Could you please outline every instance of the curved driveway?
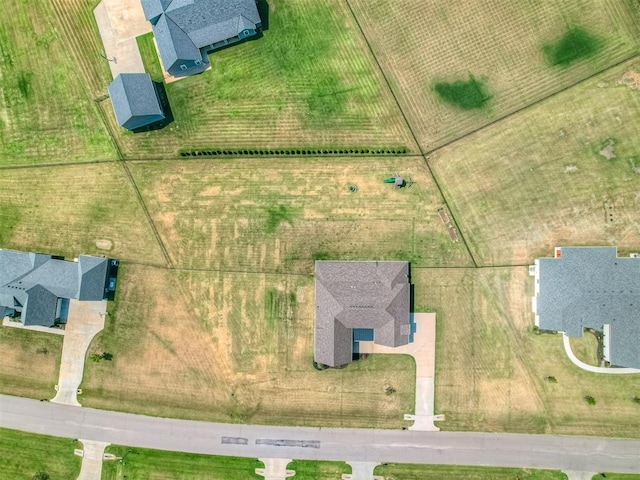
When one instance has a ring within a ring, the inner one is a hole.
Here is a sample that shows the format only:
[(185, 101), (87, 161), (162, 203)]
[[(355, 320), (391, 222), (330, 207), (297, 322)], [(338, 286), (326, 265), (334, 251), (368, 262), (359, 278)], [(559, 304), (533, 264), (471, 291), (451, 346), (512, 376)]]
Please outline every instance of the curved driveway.
[(151, 417), (63, 405), (22, 398), (0, 395), (0, 426), (43, 434), (99, 441), (138, 447), (208, 454), (319, 460), (332, 460), (500, 466), (589, 471), (604, 471), (626, 473), (640, 473), (640, 440), (568, 436), (386, 430), (283, 427), (210, 423)]

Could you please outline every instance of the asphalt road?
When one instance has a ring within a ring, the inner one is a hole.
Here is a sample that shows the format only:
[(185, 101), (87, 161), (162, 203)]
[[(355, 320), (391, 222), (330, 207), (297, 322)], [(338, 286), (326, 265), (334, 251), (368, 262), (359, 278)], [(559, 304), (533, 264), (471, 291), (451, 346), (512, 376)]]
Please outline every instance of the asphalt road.
[(297, 459), (393, 462), (524, 467), (565, 470), (640, 473), (640, 440), (567, 436), (449, 432), (431, 432), (392, 430), (313, 428), (225, 424), (158, 418), (63, 405), (22, 398), (0, 395), (0, 426), (20, 430), (51, 435), (100, 441), (131, 446), (198, 453), (252, 457), (268, 457)]

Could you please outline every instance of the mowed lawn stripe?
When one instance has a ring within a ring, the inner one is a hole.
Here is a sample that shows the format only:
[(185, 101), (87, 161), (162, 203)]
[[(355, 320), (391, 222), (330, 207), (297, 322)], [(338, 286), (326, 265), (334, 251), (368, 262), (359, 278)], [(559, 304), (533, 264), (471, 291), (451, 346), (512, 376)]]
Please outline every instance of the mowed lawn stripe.
[(111, 142), (94, 106), (87, 97), (77, 63), (69, 53), (65, 33), (69, 27), (58, 23), (49, 3), (40, 0), (31, 2), (16, 2), (6, 5), (0, 23), (0, 65), (2, 94), (0, 98), (0, 164), (8, 165), (21, 164), (56, 163), (92, 160), (107, 160), (116, 158)]
[[(640, 71), (640, 62), (629, 62), (538, 105), (529, 110), (464, 139), (431, 155), (429, 161), (446, 195), (475, 256), (481, 265), (525, 264), (540, 256), (549, 256), (557, 245), (616, 245), (623, 251), (636, 251), (640, 240), (636, 224), (640, 177), (638, 173), (640, 146), (637, 141), (637, 125), (640, 120), (640, 96), (633, 80)], [(610, 206), (613, 218), (604, 215)]]
[[(372, 2), (353, 0), (354, 9), (418, 136), (423, 149), (430, 151), (465, 134), (621, 61), (637, 54), (640, 40), (636, 7), (620, 0), (575, 0), (561, 4), (539, 3), (526, 5), (489, 2), (482, 2), (471, 5), (455, 2), (432, 4), (409, 0), (391, 3), (380, 0)], [(600, 49), (590, 58), (574, 62), (567, 68), (553, 67), (547, 64), (542, 51), (544, 45), (558, 40), (567, 29), (574, 25), (582, 27), (601, 40)], [(466, 111), (442, 102), (433, 90), (434, 83), (466, 80), (470, 74), (486, 82), (491, 99), (483, 109)], [(411, 26), (406, 23), (407, 17), (412, 19)]]
[[(197, 161), (130, 163), (131, 171), (141, 191), (152, 217), (176, 267), (181, 268), (270, 272), (312, 273), (314, 259), (409, 260), (416, 266), (472, 265), (463, 244), (452, 242), (437, 210), (442, 206), (442, 201), (420, 158), (333, 158), (305, 158), (303, 169), (292, 159), (222, 159), (214, 161)], [(414, 183), (400, 190), (382, 181), (397, 172)], [(349, 185), (355, 186), (357, 191), (351, 194)]]
[[(113, 361), (87, 362), (82, 386), (84, 406), (171, 417), (228, 422), (325, 426), (363, 426), (393, 428), (404, 426), (403, 415), (414, 407), (415, 363), (410, 356), (372, 355), (343, 369), (315, 370), (313, 366), (313, 314), (315, 310), (312, 278), (300, 276), (179, 271), (125, 264), (121, 270), (117, 302), (107, 319), (104, 331), (92, 344), (90, 353), (107, 351), (113, 355)], [(396, 393), (387, 394), (385, 387), (392, 385)]]
[[(212, 69), (202, 74), (171, 83), (166, 86), (175, 122), (163, 130), (134, 135), (118, 129), (108, 101), (101, 105), (128, 158), (158, 158), (177, 155), (180, 149), (307, 147), (382, 147), (403, 146), (415, 151), (415, 145), (390, 94), (387, 89), (344, 3), (340, 0), (294, 0), (280, 4), (272, 4), (269, 15), (269, 27), (261, 38), (210, 54)], [(151, 52), (146, 52), (147, 69), (153, 71), (156, 60)]]
[[(164, 265), (162, 254), (132, 189), (120, 166), (116, 163), (3, 170), (0, 181), (0, 218), (7, 227), (0, 236), (1, 247), (27, 251), (37, 251), (64, 255), (72, 259), (79, 254), (108, 255), (121, 260)], [(110, 249), (98, 248), (99, 241), (106, 241)]]

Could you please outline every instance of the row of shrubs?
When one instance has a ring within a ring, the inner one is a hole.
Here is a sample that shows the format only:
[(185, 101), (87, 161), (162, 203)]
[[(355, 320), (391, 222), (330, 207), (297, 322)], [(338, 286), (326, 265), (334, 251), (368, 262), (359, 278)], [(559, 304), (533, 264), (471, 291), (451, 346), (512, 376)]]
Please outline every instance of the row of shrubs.
[(264, 156), (319, 155), (391, 155), (406, 154), (409, 152), (407, 147), (396, 147), (394, 148), (340, 148), (332, 149), (320, 148), (316, 149), (302, 148), (278, 149), (223, 149), (201, 150), (184, 150), (180, 152), (181, 157), (209, 156)]

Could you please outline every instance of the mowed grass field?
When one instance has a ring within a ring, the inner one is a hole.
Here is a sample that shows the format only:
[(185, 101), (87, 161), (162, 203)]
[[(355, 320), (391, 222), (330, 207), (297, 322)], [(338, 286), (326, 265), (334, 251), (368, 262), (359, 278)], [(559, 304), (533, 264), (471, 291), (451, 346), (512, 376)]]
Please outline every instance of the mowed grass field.
[[(44, 0), (34, 0), (27, 2), (11, 2), (4, 5), (0, 23), (0, 166), (5, 165), (104, 160), (115, 159), (115, 151), (77, 63), (69, 53), (69, 47), (65, 40), (65, 27), (57, 21), (52, 3)], [(98, 55), (93, 50), (90, 55)]]
[[(88, 352), (110, 352), (113, 356), (113, 361), (87, 362), (82, 386), (84, 406), (171, 417), (242, 423), (398, 428), (405, 425), (402, 415), (414, 409), (415, 363), (411, 357), (391, 355), (370, 356), (345, 368), (318, 371), (313, 368), (313, 323), (314, 301), (312, 277), (302, 276), (175, 271), (123, 264), (120, 269), (117, 308), (109, 315), (105, 329), (94, 341)], [(384, 391), (389, 384), (397, 390), (391, 396)]]
[(79, 475), (81, 464), (81, 457), (74, 455), (74, 448), (82, 448), (75, 439), (63, 438), (29, 433), (8, 429), (0, 428), (0, 477), (7, 479), (33, 479), (39, 471), (48, 474), (51, 480), (64, 479), (75, 479)]
[[(128, 159), (175, 156), (180, 149), (295, 147), (333, 147), (354, 146), (377, 147), (403, 146), (417, 150), (402, 117), (344, 2), (340, 0), (291, 0), (286, 2), (269, 1), (268, 27), (262, 38), (212, 53), (210, 59), (212, 67), (210, 71), (166, 85), (167, 93), (175, 121), (164, 130), (134, 135), (117, 128), (109, 101), (104, 101), (101, 105)], [(148, 38), (141, 42), (148, 71), (161, 81), (156, 55)]]
[[(349, 0), (410, 121), (423, 149), (429, 151), (486, 124), (638, 53), (640, 16), (637, 4), (624, 0), (574, 0), (563, 2), (501, 2), (491, 1), (473, 2), (453, 1), (444, 3), (415, 0), (400, 0), (392, 2), (384, 0)], [(566, 67), (549, 65), (542, 47), (557, 42), (571, 27), (580, 27), (598, 41), (598, 48), (589, 58), (577, 60)], [(466, 111), (442, 102), (434, 90), (435, 83), (468, 80), (470, 74), (485, 84), (490, 100), (480, 109)]]
[[(80, 254), (97, 255), (108, 255), (121, 260), (165, 265), (162, 254), (128, 179), (121, 165), (114, 163), (50, 167), (4, 170), (0, 179), (0, 247), (62, 255), (72, 259)], [(99, 249), (97, 242), (103, 239), (111, 243), (111, 250)]]
[(518, 115), (466, 138), (433, 154), (429, 161), (447, 197), (476, 260), (482, 265), (526, 264), (541, 256), (551, 256), (555, 245), (617, 245), (621, 254), (636, 251), (640, 245), (640, 225), (637, 214), (640, 203), (640, 150), (637, 127), (640, 120), (640, 62), (631, 62), (614, 69)]
[(448, 465), (423, 465), (390, 463), (383, 465), (378, 465), (373, 473), (380, 476), (385, 480), (438, 480), (442, 479), (455, 480), (511, 480), (515, 479), (528, 480), (566, 480), (567, 476), (561, 471), (491, 467), (483, 467)]
[[(314, 259), (372, 260), (409, 260), (415, 265), (444, 265), (469, 266), (471, 262), (462, 242), (452, 242), (436, 210), (444, 204), (422, 160), (417, 157), (394, 158), (270, 159), (244, 159), (197, 161), (131, 163), (130, 168), (153, 218), (175, 264), (186, 268), (305, 273), (312, 274)], [(413, 185), (398, 190), (382, 181), (396, 173), (412, 179)], [(349, 193), (348, 185), (356, 185), (357, 192)]]
[[(445, 414), (447, 420), (438, 424), (443, 430), (569, 434), (639, 437), (640, 406), (630, 399), (640, 393), (640, 377), (632, 375), (598, 375), (580, 369), (571, 363), (564, 351), (561, 335), (534, 334), (530, 300), (533, 290), (533, 280), (526, 267), (481, 269), (414, 269), (412, 275), (415, 286), (417, 309), (437, 311), (436, 392), (436, 413)], [(583, 398), (589, 395), (596, 399), (596, 406), (590, 406)], [(547, 376), (554, 376), (558, 383), (548, 383)]]
[(4, 394), (41, 399), (51, 399), (55, 394), (55, 386), (57, 382), (63, 342), (63, 336), (59, 335), (8, 327), (0, 326), (0, 350), (2, 354), (2, 362), (0, 362), (0, 393)]
[(232, 457), (194, 454), (139, 448), (131, 448), (126, 446), (110, 445), (105, 449), (105, 453), (110, 453), (119, 458), (124, 458), (124, 462), (116, 461), (103, 461), (102, 480), (119, 480), (125, 478), (132, 480), (195, 479), (204, 480), (258, 480), (262, 478), (254, 473), (256, 468), (265, 467), (262, 463), (253, 458)]

